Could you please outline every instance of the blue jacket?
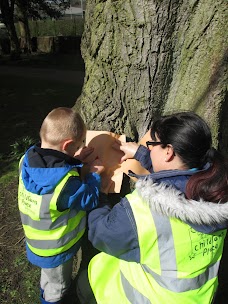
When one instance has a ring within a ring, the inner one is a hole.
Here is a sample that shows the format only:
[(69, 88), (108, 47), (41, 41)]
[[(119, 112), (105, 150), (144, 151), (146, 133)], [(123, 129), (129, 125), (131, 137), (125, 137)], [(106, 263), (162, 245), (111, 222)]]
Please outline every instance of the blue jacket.
[[(72, 168), (77, 168), (79, 172), (83, 164), (78, 160), (58, 151), (50, 149), (42, 149), (37, 145), (32, 147), (26, 152), (22, 162), (22, 177), (25, 188), (30, 192), (41, 195), (48, 193), (52, 193), (59, 182)], [(70, 208), (87, 211), (96, 207), (99, 200), (100, 176), (95, 173), (90, 173), (86, 176), (84, 181), (81, 181), (80, 177), (72, 177), (68, 180), (58, 198), (57, 205), (58, 210), (61, 211)], [(75, 255), (80, 246), (80, 242), (77, 242), (75, 245), (65, 252), (52, 257), (42, 257), (35, 254), (26, 246), (28, 260), (33, 264), (43, 268), (51, 268), (56, 267), (65, 262)]]
[[(194, 202), (193, 212), (186, 210), (188, 207), (188, 202), (178, 201), (174, 209), (172, 199), (166, 193), (165, 188), (172, 189), (174, 199), (179, 200), (180, 194), (185, 192), (186, 184), (191, 175), (198, 171), (194, 169), (184, 171), (180, 170), (161, 171), (153, 174), (153, 171), (149, 151), (145, 147), (140, 146), (134, 158), (139, 160), (143, 167), (150, 170), (151, 174), (147, 176), (137, 176), (139, 179), (136, 185), (137, 190), (143, 198), (144, 195), (146, 199), (155, 197), (156, 193), (160, 191), (160, 196), (163, 200), (157, 208), (162, 211), (164, 215), (176, 217), (187, 223), (199, 232), (210, 233), (217, 230), (227, 228), (228, 213), (227, 206), (225, 212), (218, 210), (216, 219), (213, 215), (214, 210), (206, 207), (208, 214), (206, 214), (205, 209), (200, 209), (201, 202)], [(136, 223), (129, 203), (126, 197), (125, 197), (111, 209), (108, 205), (96, 209), (90, 212), (88, 218), (88, 223), (89, 229), (88, 236), (94, 247), (101, 251), (127, 261), (131, 261), (140, 262), (140, 248), (138, 240)], [(160, 189), (152, 194), (151, 190), (156, 183)], [(218, 206), (217, 204), (210, 203), (213, 208), (223, 208), (222, 204)], [(225, 216), (220, 216), (223, 212)], [(204, 221), (204, 214), (206, 219)]]

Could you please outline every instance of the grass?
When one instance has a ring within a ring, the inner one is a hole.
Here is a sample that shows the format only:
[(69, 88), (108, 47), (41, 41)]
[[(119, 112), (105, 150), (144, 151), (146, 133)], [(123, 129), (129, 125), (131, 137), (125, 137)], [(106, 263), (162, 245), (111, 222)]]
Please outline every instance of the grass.
[(27, 77), (10, 76), (0, 77), (1, 88), (0, 89), (1, 111), (0, 117), (2, 126), (1, 130), (0, 139), (1, 142), (0, 153), (9, 152), (10, 146), (15, 143), (17, 139), (27, 136), (38, 138), (39, 130), (42, 121), (49, 111), (55, 107), (62, 106), (72, 107), (74, 104), (81, 89), (80, 86), (57, 83), (50, 81), (48, 82), (41, 79), (30, 79)]
[(17, 179), (18, 181), (17, 165), (16, 160), (12, 165), (11, 170), (10, 170), (0, 178), (0, 209), (1, 211), (0, 216), (1, 220), (0, 235), (0, 241), (1, 245), (0, 254), (0, 288), (1, 302), (2, 304), (15, 303), (23, 303), (25, 304), (38, 303), (37, 299), (38, 298), (31, 294), (35, 292), (36, 288), (34, 288), (38, 283), (37, 279), (38, 277), (37, 269), (34, 269), (28, 262), (25, 255), (24, 244), (24, 237), (20, 221), (17, 205)]
[(34, 54), (21, 54), (21, 59), (15, 62), (15, 61), (9, 61), (10, 55), (6, 55), (2, 57), (0, 57), (0, 63), (1, 65), (26, 67), (51, 68), (58, 68), (58, 70), (73, 70), (84, 71), (84, 63), (82, 59), (80, 54), (50, 54), (38, 53)]
[(24, 239), (24, 235), (20, 221), (17, 205), (17, 200), (18, 162), (14, 161), (9, 171), (0, 178), (0, 216), (1, 220), (0, 235), (0, 242), (1, 246), (0, 253), (0, 294), (1, 304), (13, 303), (18, 304), (22, 303), (24, 304), (39, 303), (39, 298), (37, 292), (39, 289), (39, 269), (31, 265), (27, 260), (25, 252)]
[[(1, 143), (0, 150), (1, 158), (3, 153), (9, 153), (11, 144), (12, 146), (18, 139), (27, 136), (31, 137), (37, 140), (39, 136), (39, 129), (42, 121), (49, 111), (55, 107), (62, 106), (72, 107), (75, 103), (78, 96), (80, 96), (82, 84), (78, 84), (75, 78), (75, 85), (71, 79), (68, 83), (65, 79), (57, 81), (50, 78), (49, 80), (43, 71), (46, 78), (42, 79), (42, 75), (36, 78), (32, 75), (26, 74), (26, 70), (27, 66), (24, 66), (24, 75), (14, 75), (10, 74), (4, 75), (0, 73), (0, 114), (1, 128), (0, 139)], [(56, 70), (48, 70), (54, 74)], [(38, 64), (36, 67), (40, 67)]]

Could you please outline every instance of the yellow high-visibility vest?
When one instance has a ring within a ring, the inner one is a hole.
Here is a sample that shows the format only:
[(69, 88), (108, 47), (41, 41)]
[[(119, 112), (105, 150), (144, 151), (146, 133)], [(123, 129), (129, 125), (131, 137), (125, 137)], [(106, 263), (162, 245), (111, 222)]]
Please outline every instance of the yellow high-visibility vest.
[(55, 188), (53, 193), (42, 195), (38, 195), (27, 191), (23, 183), (21, 172), (19, 177), (18, 204), (22, 223), (27, 243), (31, 251), (40, 256), (52, 256), (64, 252), (70, 248), (81, 238), (85, 231), (86, 223), (86, 211), (78, 211), (74, 209), (68, 209), (62, 212), (58, 211), (56, 203), (59, 195), (64, 187), (68, 179), (73, 176), (79, 176), (78, 171), (72, 170), (65, 175)]
[(129, 202), (133, 212), (137, 227), (138, 237), (140, 249), (140, 263), (125, 261), (104, 253), (100, 253), (91, 260), (88, 270), (89, 281), (98, 304), (117, 304), (115, 303), (127, 304), (131, 303), (138, 304), (203, 304), (207, 304), (211, 303), (218, 284), (217, 276), (220, 260), (222, 255), (224, 240), (226, 234), (226, 230), (222, 230), (211, 234), (206, 234), (198, 232), (183, 222), (175, 218), (169, 218), (153, 211), (149, 204), (141, 199), (136, 191), (126, 196)]

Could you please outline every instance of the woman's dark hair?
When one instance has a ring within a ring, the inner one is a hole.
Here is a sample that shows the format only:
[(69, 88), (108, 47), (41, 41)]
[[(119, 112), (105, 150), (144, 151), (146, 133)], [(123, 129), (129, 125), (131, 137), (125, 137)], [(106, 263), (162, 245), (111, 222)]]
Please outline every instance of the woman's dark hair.
[(181, 158), (183, 162), (189, 169), (193, 168), (204, 169), (206, 164), (210, 164), (209, 168), (192, 175), (187, 184), (186, 191), (186, 197), (198, 200), (200, 198), (213, 202), (228, 202), (228, 165), (221, 154), (216, 149), (212, 148), (212, 141), (210, 129), (204, 120), (196, 114), (192, 112), (181, 112), (172, 115), (164, 116), (154, 122), (151, 129), (151, 138), (156, 141), (156, 135), (165, 148), (169, 143), (173, 148), (175, 153)]

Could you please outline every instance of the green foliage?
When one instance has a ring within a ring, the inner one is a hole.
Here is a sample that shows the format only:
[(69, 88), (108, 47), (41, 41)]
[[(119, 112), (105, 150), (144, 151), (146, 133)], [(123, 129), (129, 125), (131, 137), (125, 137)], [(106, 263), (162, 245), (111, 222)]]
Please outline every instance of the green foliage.
[(70, 5), (70, 1), (68, 0), (54, 0), (50, 1), (42, 0), (31, 0), (27, 1), (21, 0), (17, 0), (15, 1), (17, 9), (14, 13), (16, 17), (20, 18), (21, 16), (25, 17), (29, 16), (35, 19), (42, 19), (48, 16), (52, 18), (57, 18), (61, 17), (64, 13), (65, 9), (69, 7)]
[(83, 32), (84, 26), (84, 19), (80, 17), (76, 18), (70, 19), (52, 20), (50, 19), (42, 20), (30, 21), (29, 24), (31, 35), (31, 37), (52, 36), (81, 36)]
[(10, 155), (11, 159), (15, 160), (19, 160), (29, 147), (35, 143), (35, 140), (32, 138), (28, 136), (27, 136), (20, 138), (14, 142), (11, 146), (11, 151)]

